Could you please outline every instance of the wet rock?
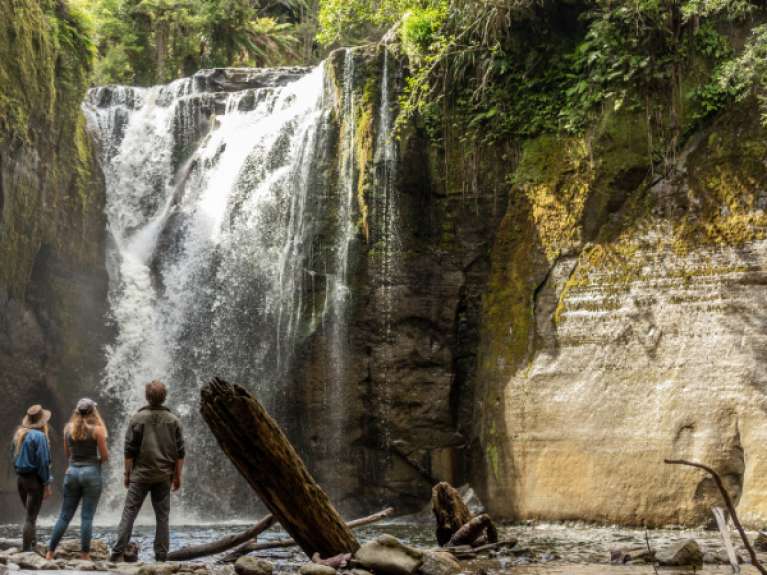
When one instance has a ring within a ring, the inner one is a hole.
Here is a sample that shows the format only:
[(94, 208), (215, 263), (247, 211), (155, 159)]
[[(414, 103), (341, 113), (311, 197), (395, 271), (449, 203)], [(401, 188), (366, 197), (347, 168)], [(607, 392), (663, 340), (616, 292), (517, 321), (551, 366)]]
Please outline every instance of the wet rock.
[(82, 560), (70, 560), (63, 565), (68, 569), (80, 571), (96, 571), (96, 566), (92, 561)]
[[(81, 551), (80, 541), (76, 539), (65, 539), (58, 546), (54, 555), (55, 558), (72, 559), (79, 559)], [(107, 559), (109, 554), (109, 549), (106, 543), (102, 540), (92, 540), (90, 554), (92, 560), (97, 561), (102, 561)]]
[(654, 553), (649, 552), (646, 547), (636, 547), (634, 548), (615, 548), (610, 550), (610, 562), (613, 564), (623, 564), (640, 561), (647, 562), (652, 562), (655, 558)]
[(753, 546), (755, 550), (763, 552), (767, 552), (767, 533), (760, 531), (754, 541)]
[(300, 575), (335, 575), (337, 571), (335, 568), (325, 565), (314, 563), (308, 563), (303, 565), (300, 569)]
[(52, 570), (57, 568), (57, 565), (53, 561), (48, 561), (40, 555), (34, 552), (24, 552), (22, 553), (18, 553), (12, 556), (10, 559), (22, 569), (37, 570)]
[(272, 564), (268, 561), (256, 557), (244, 556), (238, 559), (235, 564), (235, 570), (238, 575), (271, 575), (273, 568)]
[(416, 550), (403, 544), (396, 538), (390, 535), (383, 535), (361, 546), (353, 556), (356, 563), (378, 575), (412, 575), (422, 563), (423, 554)]
[(699, 545), (694, 539), (689, 539), (676, 542), (666, 549), (656, 553), (656, 560), (662, 566), (690, 566), (694, 565), (699, 566), (703, 564), (703, 554)]
[[(702, 560), (704, 564), (725, 565), (729, 565), (729, 559), (726, 550), (723, 549), (717, 552), (705, 552), (702, 556)], [(736, 553), (736, 559), (739, 564), (743, 564), (744, 561), (742, 557)]]
[(180, 571), (182, 565), (171, 563), (155, 563), (144, 565), (138, 568), (137, 575), (171, 575)]
[(461, 566), (452, 554), (445, 552), (430, 552), (428, 551), (423, 553), (422, 563), (417, 571), (422, 575), (455, 575), (461, 571)]
[(223, 68), (202, 70), (195, 74), (194, 79), (197, 89), (207, 90), (216, 92), (221, 91), (228, 92), (267, 87), (281, 86), (296, 80), (308, 72), (307, 68), (294, 67), (292, 68), (258, 69), (248, 68)]
[(354, 568), (349, 571), (349, 575), (373, 575), (371, 572), (364, 569), (358, 568)]

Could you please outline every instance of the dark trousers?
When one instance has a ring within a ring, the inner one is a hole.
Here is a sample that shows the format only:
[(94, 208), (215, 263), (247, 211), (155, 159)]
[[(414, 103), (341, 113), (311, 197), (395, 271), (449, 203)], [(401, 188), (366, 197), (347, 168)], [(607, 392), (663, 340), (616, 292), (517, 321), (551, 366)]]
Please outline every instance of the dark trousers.
[(30, 474), (18, 474), (17, 484), (19, 496), (26, 510), (26, 516), (23, 531), (23, 551), (33, 551), (36, 544), (36, 521), (41, 508), (44, 494), (44, 485), (36, 473)]
[(154, 544), (155, 559), (162, 562), (166, 559), (169, 549), (169, 522), (171, 483), (170, 480), (151, 484), (144, 483), (130, 482), (120, 524), (118, 530), (118, 539), (112, 550), (112, 555), (122, 555), (125, 551), (130, 540), (135, 520), (148, 494), (151, 494), (151, 501), (156, 520), (156, 528)]

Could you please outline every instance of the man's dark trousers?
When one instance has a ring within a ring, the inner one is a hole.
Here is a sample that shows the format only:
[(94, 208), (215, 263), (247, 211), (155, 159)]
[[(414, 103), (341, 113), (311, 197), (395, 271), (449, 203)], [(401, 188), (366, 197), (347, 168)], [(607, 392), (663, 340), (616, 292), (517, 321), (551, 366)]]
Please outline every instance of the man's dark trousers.
[(146, 483), (130, 482), (120, 524), (118, 530), (118, 539), (112, 550), (113, 554), (124, 554), (131, 537), (134, 523), (137, 516), (147, 495), (151, 493), (151, 500), (156, 520), (156, 528), (154, 544), (155, 560), (160, 561), (165, 561), (169, 550), (169, 521), (171, 490), (171, 480), (155, 483)]
[(23, 532), (23, 542), (22, 547), (23, 551), (33, 551), (36, 544), (36, 521), (42, 505), (45, 487), (36, 473), (30, 474), (18, 474), (17, 486), (19, 495), (26, 510), (26, 517)]

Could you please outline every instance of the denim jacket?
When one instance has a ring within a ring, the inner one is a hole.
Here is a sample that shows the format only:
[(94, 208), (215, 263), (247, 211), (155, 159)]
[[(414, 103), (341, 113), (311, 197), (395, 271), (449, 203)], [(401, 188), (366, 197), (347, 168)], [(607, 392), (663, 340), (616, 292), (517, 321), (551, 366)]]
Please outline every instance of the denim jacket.
[(17, 473), (25, 474), (36, 473), (44, 485), (51, 483), (52, 477), (50, 469), (51, 465), (51, 456), (47, 438), (42, 431), (31, 429), (26, 434), (18, 454), (15, 459), (14, 464)]

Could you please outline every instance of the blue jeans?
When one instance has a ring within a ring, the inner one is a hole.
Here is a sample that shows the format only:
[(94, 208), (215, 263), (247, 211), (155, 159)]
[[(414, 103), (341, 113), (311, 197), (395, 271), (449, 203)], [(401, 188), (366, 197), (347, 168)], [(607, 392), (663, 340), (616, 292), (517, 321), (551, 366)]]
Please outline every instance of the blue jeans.
[(61, 511), (53, 530), (49, 546), (49, 551), (54, 551), (58, 545), (74, 515), (82, 498), (81, 521), (81, 552), (86, 553), (90, 552), (90, 546), (92, 535), (92, 524), (102, 489), (101, 469), (99, 465), (80, 466), (72, 466), (68, 468), (64, 478), (64, 498)]

